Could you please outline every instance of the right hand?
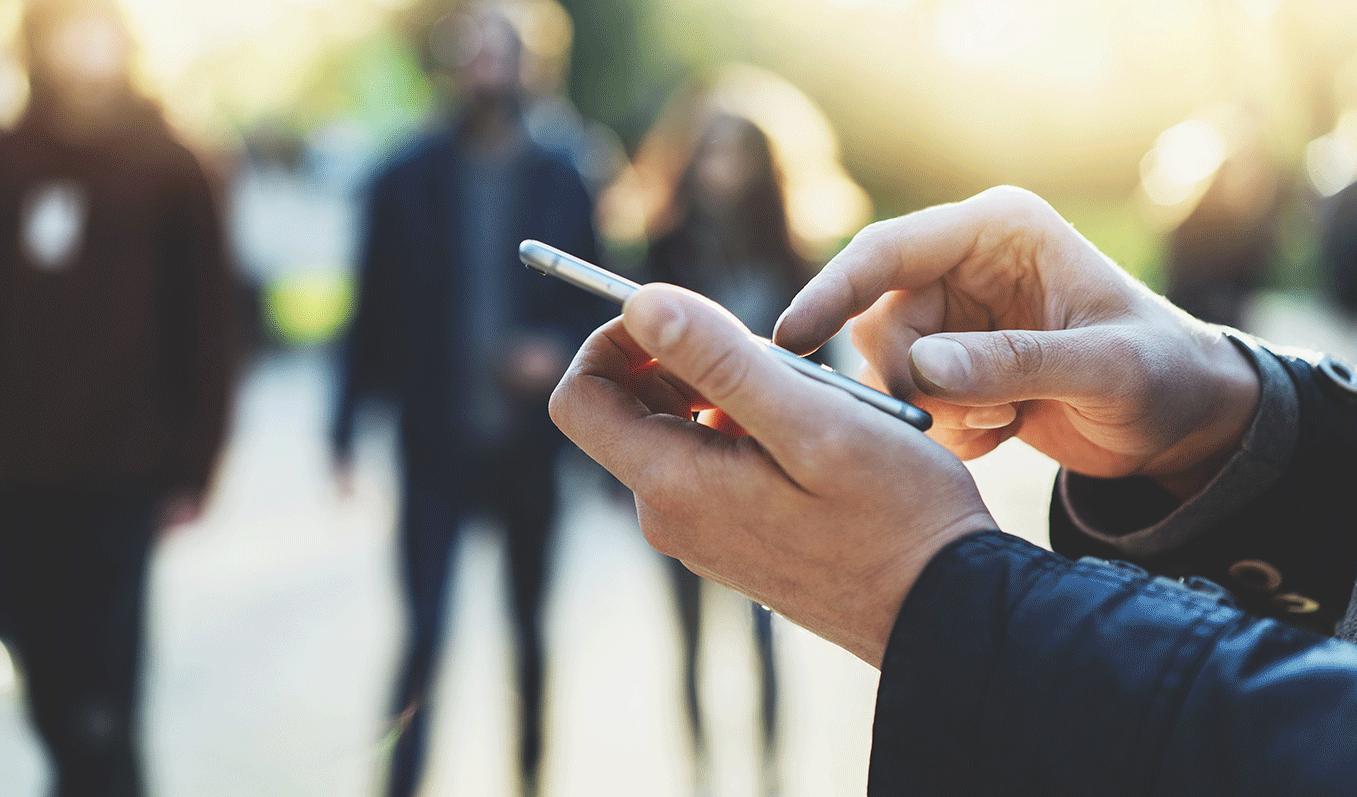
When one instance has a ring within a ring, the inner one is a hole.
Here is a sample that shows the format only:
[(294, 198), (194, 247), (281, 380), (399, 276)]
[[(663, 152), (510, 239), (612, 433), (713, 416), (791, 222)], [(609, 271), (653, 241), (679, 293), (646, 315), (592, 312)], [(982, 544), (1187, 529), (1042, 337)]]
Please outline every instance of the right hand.
[(929, 560), (953, 539), (994, 525), (965, 466), (918, 430), (833, 388), (804, 377), (773, 356), (730, 313), (701, 297), (673, 286), (654, 284), (643, 287), (627, 302), (623, 317), (604, 325), (586, 341), (551, 399), (551, 416), (571, 440), (634, 491), (642, 532), (656, 549), (683, 561), (692, 571), (737, 590), (879, 667), (899, 607)]
[(1259, 379), (1246, 359), (1219, 330), (1175, 308), (1111, 262), (1041, 199), (1026, 191), (1006, 187), (866, 227), (802, 290), (780, 320), (775, 340), (801, 354), (816, 349), (854, 317), (853, 340), (869, 364), (864, 380), (923, 407), (935, 416), (932, 436), (965, 459), (981, 455), (1015, 435), (1074, 471), (1096, 477), (1149, 476), (1183, 498), (1203, 487), (1235, 450), (1257, 407)]

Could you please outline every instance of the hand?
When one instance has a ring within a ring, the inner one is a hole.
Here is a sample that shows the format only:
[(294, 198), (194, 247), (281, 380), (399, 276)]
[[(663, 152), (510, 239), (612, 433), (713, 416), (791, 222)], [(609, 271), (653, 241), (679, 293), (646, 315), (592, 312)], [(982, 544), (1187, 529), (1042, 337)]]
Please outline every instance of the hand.
[(1014, 435), (1073, 470), (1094, 477), (1150, 476), (1183, 498), (1203, 487), (1235, 450), (1256, 409), (1260, 388), (1254, 369), (1218, 328), (1196, 320), (1169, 304), (1111, 262), (1038, 197), (1018, 189), (1000, 187), (959, 203), (931, 208), (866, 228), (801, 291), (781, 319), (774, 339), (798, 353), (814, 350), (854, 317), (853, 338), (869, 364), (864, 380), (923, 407), (934, 415), (933, 437), (963, 458), (978, 457)]
[[(995, 527), (963, 463), (915, 429), (836, 390), (806, 378), (779, 361), (726, 311), (697, 295), (672, 286), (650, 284), (631, 297), (622, 317), (604, 326), (585, 343), (551, 399), (552, 418), (572, 440), (634, 491), (642, 530), (653, 547), (684, 562), (692, 571), (739, 591), (878, 667), (901, 602), (929, 559), (947, 543), (967, 533)], [(692, 420), (693, 411), (703, 411), (701, 424)]]

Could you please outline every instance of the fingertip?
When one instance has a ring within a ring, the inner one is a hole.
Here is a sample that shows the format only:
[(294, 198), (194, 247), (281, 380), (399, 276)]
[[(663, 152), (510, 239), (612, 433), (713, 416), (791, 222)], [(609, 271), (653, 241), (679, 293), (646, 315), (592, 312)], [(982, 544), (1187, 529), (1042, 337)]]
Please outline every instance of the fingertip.
[(809, 303), (798, 296), (779, 318), (774, 328), (772, 340), (779, 346), (802, 356), (812, 353), (821, 346), (839, 330), (828, 328), (832, 322), (809, 307)]
[(793, 305), (789, 305), (779, 316), (775, 323), (772, 335), (772, 340), (776, 343), (784, 348), (788, 348), (786, 344), (790, 341), (791, 335), (787, 330), (787, 321), (793, 310)]
[(663, 286), (644, 286), (629, 298), (623, 309), (624, 327), (644, 349), (653, 354), (669, 350), (680, 341), (687, 327), (687, 316), (681, 303), (672, 291), (665, 290)]

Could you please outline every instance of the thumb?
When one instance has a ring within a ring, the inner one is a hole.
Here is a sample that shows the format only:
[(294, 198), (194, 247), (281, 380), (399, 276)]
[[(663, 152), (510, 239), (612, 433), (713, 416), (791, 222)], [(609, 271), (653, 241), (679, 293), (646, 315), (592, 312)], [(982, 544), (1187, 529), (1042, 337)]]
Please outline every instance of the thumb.
[(765, 447), (794, 478), (805, 464), (802, 441), (818, 437), (824, 430), (826, 418), (848, 419), (865, 413), (876, 413), (840, 391), (806, 378), (770, 354), (767, 343), (755, 337), (724, 309), (699, 295), (669, 285), (649, 284), (630, 297), (624, 309), (623, 322), (629, 335), (668, 371), (722, 411)]
[(1072, 400), (1108, 394), (1117, 387), (1116, 365), (1126, 352), (1126, 345), (1114, 345), (1109, 332), (1095, 327), (1070, 330), (1048, 331), (1018, 330), (935, 334), (918, 339), (910, 349), (911, 373), (918, 388), (929, 396), (963, 406), (988, 406), (1034, 399)]

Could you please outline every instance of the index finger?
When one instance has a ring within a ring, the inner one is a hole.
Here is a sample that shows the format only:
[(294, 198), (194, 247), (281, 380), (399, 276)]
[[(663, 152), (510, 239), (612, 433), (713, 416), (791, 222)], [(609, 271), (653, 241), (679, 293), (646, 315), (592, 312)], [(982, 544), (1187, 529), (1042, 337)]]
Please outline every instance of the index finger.
[(870, 225), (861, 231), (798, 294), (780, 318), (774, 334), (774, 342), (801, 355), (817, 349), (840, 330), (848, 321), (865, 311), (888, 291), (916, 289), (936, 280), (966, 260), (976, 249), (984, 232), (998, 220), (1008, 221), (1031, 212), (1036, 205), (1046, 206), (1044, 201), (1021, 189), (1003, 187), (991, 189), (961, 202), (936, 206)]

